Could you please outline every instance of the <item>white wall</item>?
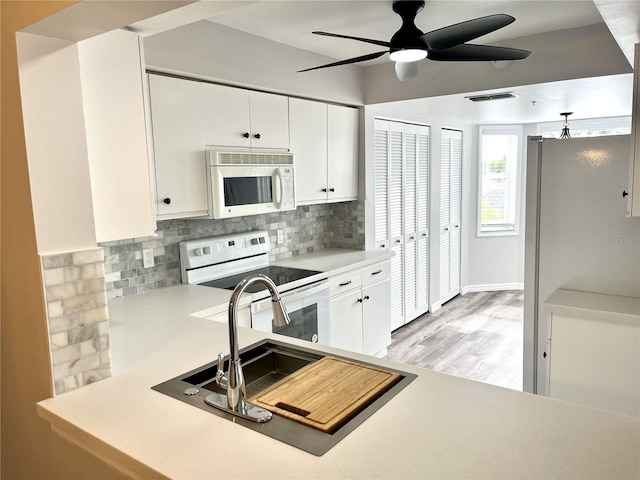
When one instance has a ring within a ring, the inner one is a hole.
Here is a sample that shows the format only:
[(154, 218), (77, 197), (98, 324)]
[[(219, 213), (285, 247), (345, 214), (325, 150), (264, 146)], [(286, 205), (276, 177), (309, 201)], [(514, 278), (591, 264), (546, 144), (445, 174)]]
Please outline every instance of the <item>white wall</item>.
[(95, 248), (96, 243), (87, 150), (77, 45), (68, 41), (28, 34), (18, 33), (17, 38), (22, 103), (26, 144), (38, 253), (44, 255)]
[(526, 197), (526, 139), (528, 135), (535, 135), (536, 124), (524, 125), (521, 152), (520, 212), (518, 234), (506, 236), (485, 236), (481, 237), (477, 236), (478, 206), (479, 129), (475, 127), (471, 146), (470, 179), (468, 195), (469, 203), (465, 204), (468, 216), (468, 223), (472, 225), (467, 231), (467, 243), (468, 247), (467, 258), (468, 262), (466, 274), (462, 279), (463, 292), (515, 289), (524, 289), (524, 248)]
[(147, 66), (152, 70), (185, 74), (192, 77), (212, 80), (234, 85), (297, 96), (353, 105), (363, 105), (362, 80), (363, 68), (359, 66), (350, 66), (296, 74), (297, 70), (332, 62), (330, 58), (258, 37), (204, 20), (145, 38), (144, 43)]

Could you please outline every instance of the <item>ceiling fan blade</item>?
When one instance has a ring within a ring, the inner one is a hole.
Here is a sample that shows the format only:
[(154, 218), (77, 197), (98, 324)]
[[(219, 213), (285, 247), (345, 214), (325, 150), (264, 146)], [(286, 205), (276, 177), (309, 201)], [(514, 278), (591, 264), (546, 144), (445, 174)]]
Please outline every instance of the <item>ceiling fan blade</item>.
[(463, 44), (469, 41), (504, 27), (516, 20), (511, 15), (501, 14), (496, 14), (470, 20), (438, 29), (424, 34), (420, 37), (427, 47), (431, 50), (443, 50), (458, 45)]
[(352, 58), (341, 61), (310, 68), (298, 71), (298, 73), (319, 69), (342, 65), (355, 63), (373, 59), (377, 58), (389, 52), (387, 51), (383, 51)]
[(376, 40), (359, 37), (350, 36), (319, 31), (312, 31), (313, 34), (326, 36), (342, 38), (355, 40), (376, 45), (387, 47), (391, 47), (390, 42)]
[(464, 44), (449, 48), (445, 50), (429, 51), (427, 59), (438, 61), (494, 61), (517, 60), (523, 59), (529, 56), (531, 52), (526, 50), (504, 47), (469, 44)]
[(419, 61), (415, 61), (413, 62), (395, 62), (395, 68), (396, 74), (398, 79), (402, 81), (415, 78), (418, 72)]

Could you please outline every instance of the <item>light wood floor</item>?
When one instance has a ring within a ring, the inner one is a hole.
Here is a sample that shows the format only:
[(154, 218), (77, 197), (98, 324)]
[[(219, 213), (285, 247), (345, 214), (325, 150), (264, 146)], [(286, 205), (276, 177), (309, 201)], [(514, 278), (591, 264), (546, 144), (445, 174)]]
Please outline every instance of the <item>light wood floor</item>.
[(392, 333), (392, 342), (386, 358), (396, 361), (426, 368), (436, 371), (522, 391), (523, 321), (523, 291), (499, 291), (495, 292), (477, 292), (455, 297), (434, 314), (427, 313)]

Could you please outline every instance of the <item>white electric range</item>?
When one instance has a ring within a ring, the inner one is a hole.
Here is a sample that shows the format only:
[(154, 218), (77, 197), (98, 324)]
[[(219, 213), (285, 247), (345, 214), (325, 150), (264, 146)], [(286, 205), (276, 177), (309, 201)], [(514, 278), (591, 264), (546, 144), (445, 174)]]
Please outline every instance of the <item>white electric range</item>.
[(268, 276), (276, 285), (292, 323), (283, 327), (273, 326), (273, 320), (270, 295), (262, 284), (252, 284), (245, 290), (245, 294), (251, 294), (251, 326), (256, 329), (325, 344), (329, 344), (329, 289), (328, 274), (324, 272), (271, 265), (269, 261), (270, 241), (267, 231), (252, 231), (212, 237), (202, 238), (180, 242), (181, 282), (231, 290), (246, 276), (259, 273)]

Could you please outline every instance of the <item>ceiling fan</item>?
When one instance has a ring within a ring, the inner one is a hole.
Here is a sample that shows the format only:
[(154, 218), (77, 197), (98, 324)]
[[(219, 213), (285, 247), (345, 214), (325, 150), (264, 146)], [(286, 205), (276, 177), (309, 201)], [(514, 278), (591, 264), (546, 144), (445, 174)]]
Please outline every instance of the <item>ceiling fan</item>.
[(424, 33), (415, 26), (415, 17), (424, 8), (425, 0), (398, 0), (393, 3), (393, 10), (402, 18), (402, 25), (389, 42), (319, 31), (312, 32), (313, 34), (333, 37), (344, 38), (386, 47), (386, 50), (302, 70), (298, 72), (303, 72), (375, 59), (387, 53), (395, 64), (396, 74), (401, 81), (417, 76), (419, 61), (425, 58), (437, 61), (506, 61), (523, 59), (530, 55), (530, 51), (512, 48), (472, 44), (465, 43), (474, 39), (504, 27), (515, 21), (514, 17), (504, 14), (497, 14), (477, 18)]

